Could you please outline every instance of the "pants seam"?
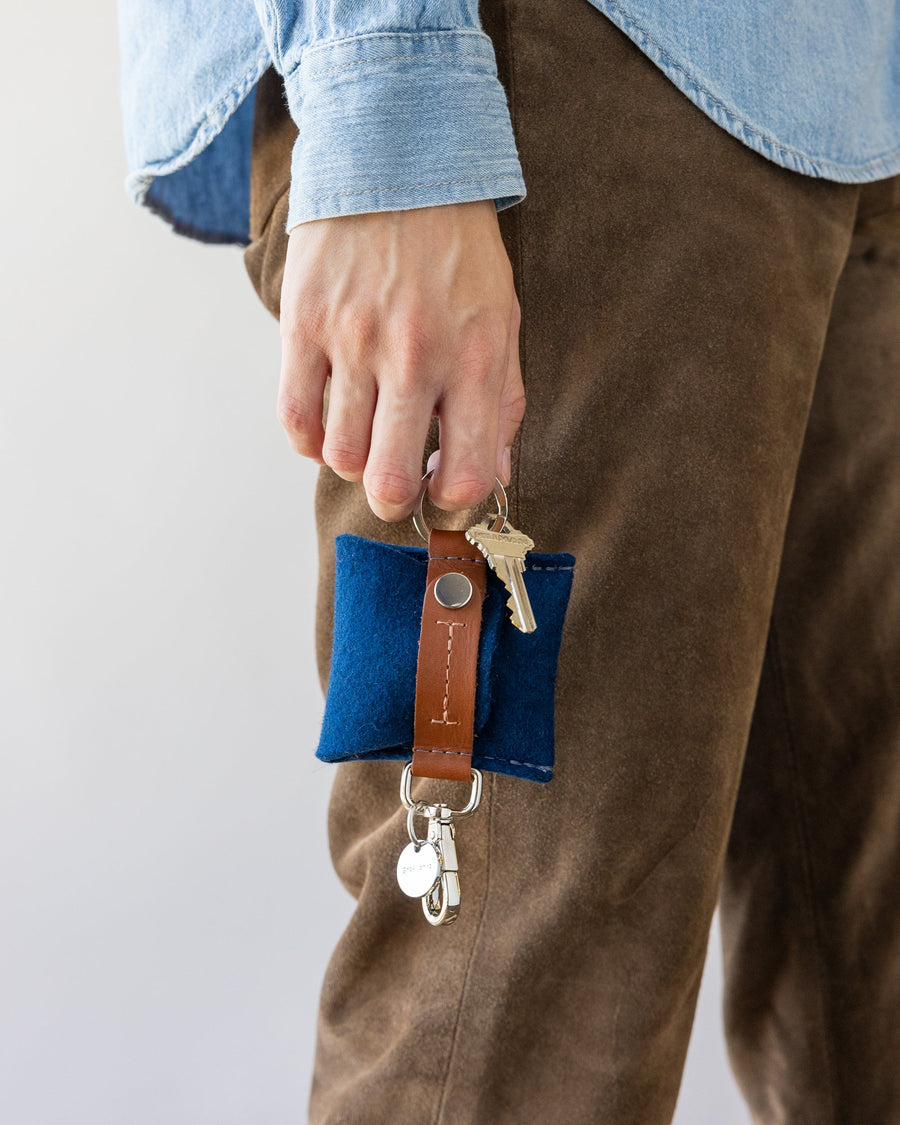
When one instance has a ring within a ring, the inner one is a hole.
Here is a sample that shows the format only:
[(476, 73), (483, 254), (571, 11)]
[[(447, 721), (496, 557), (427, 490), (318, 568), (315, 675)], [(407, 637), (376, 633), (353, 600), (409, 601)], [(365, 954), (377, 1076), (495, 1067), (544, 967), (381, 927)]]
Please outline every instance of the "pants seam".
[(801, 856), (802, 880), (807, 913), (812, 924), (814, 941), (813, 960), (817, 980), (826, 1067), (826, 1076), (832, 1123), (837, 1123), (836, 1081), (837, 1067), (828, 1015), (827, 978), (824, 962), (823, 925), (814, 890), (813, 866), (807, 821), (802, 802), (799, 764), (788, 702), (786, 681), (783, 668), (780, 645), (773, 615), (770, 621), (770, 638), (774, 676), (784, 721), (793, 809)]
[(456, 1048), (458, 1042), (460, 1023), (475, 954), (483, 928), (489, 894), (490, 884), (492, 843), (494, 775), (490, 775), (487, 790), (487, 817), (485, 886), (481, 907), (465, 969), (447, 1056), (447, 1061), (437, 1105), (433, 1120), (433, 1125), (440, 1125), (443, 1115)]

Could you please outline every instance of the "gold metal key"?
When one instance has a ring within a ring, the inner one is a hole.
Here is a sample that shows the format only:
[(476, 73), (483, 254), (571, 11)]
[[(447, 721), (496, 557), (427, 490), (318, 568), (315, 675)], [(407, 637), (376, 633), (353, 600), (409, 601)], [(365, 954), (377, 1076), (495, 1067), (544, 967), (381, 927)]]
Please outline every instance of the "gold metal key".
[(531, 633), (537, 628), (524, 580), (525, 556), (534, 546), (533, 540), (523, 533), (518, 531), (507, 521), (499, 531), (492, 530), (491, 526), (495, 521), (495, 517), (489, 516), (468, 530), (465, 535), (469, 542), (477, 546), (510, 594), (507, 605), (511, 612), (511, 623), (522, 632)]

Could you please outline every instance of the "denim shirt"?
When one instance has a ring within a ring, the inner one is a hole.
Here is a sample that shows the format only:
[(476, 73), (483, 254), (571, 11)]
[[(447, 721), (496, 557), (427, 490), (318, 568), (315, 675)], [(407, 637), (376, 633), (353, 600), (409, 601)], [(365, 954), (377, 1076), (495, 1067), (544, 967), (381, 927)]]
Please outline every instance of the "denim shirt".
[[(266, 67), (273, 66), (283, 75), (289, 109), (299, 133), (293, 153), (287, 228), (317, 218), (493, 198), (498, 211), (521, 201), (527, 194), (504, 89), (498, 79), (492, 40), (481, 27), (477, 0), (225, 0), (214, 6), (199, 0), (119, 0), (122, 111), (129, 172), (125, 188), (133, 201), (153, 209), (182, 233), (207, 241), (247, 244), (249, 236), (249, 169), (254, 87)], [(712, 120), (763, 156), (795, 172), (842, 182), (872, 181), (900, 173), (900, 23), (896, 0), (589, 0), (612, 21)], [(583, 0), (553, 0), (563, 20), (566, 4)]]

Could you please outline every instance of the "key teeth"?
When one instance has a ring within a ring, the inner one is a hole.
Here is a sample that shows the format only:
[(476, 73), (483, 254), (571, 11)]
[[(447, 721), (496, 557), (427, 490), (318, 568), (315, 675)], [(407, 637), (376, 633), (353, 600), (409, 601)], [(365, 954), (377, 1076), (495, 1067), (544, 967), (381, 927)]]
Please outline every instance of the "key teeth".
[(467, 533), (467, 537), (472, 545), (476, 546), (491, 568), (491, 569), (496, 570), (496, 568), (489, 551), (487, 547), (483, 545), (476, 540), (469, 538)]
[(491, 562), (487, 548), (475, 538), (471, 536), (467, 530), (466, 537), (470, 544), (476, 546), (476, 547), (488, 562)]
[(506, 603), (507, 608), (510, 612), (510, 620), (512, 625), (521, 631), (524, 631), (521, 621), (516, 611), (512, 597)]
[(526, 628), (518, 614), (515, 603), (515, 599), (511, 595), (507, 601), (506, 606), (511, 615), (510, 619), (512, 624), (520, 631), (527, 634), (536, 630), (536, 624), (530, 628)]

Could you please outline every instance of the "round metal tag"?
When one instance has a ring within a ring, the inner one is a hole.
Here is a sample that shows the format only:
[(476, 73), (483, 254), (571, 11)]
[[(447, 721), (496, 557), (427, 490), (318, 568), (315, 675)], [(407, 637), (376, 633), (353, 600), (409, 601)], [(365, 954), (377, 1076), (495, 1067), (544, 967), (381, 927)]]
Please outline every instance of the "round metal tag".
[(401, 891), (411, 897), (424, 897), (437, 883), (441, 874), (441, 866), (437, 851), (433, 844), (427, 841), (417, 845), (411, 841), (401, 852), (397, 864), (397, 878)]

